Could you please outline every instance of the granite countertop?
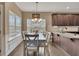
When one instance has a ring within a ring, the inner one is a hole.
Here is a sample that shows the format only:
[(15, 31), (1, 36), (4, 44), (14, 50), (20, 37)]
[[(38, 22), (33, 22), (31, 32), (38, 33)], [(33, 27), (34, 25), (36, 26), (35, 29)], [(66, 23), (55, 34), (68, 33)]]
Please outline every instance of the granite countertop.
[(76, 38), (74, 39), (78, 38), (77, 39), (79, 38), (79, 34), (72, 33), (68, 33), (64, 32), (65, 33), (57, 32), (52, 32), (55, 34), (59, 34), (61, 36), (68, 38)]

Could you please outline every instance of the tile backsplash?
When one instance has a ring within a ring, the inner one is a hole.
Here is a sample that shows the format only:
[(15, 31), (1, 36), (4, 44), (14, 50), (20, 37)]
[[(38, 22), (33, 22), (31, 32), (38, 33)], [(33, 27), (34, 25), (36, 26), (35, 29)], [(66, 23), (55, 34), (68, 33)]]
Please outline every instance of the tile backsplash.
[(73, 32), (78, 32), (79, 30), (79, 26), (53, 26), (52, 29), (52, 31), (54, 31), (58, 32), (56, 31), (60, 32), (64, 32), (68, 31)]

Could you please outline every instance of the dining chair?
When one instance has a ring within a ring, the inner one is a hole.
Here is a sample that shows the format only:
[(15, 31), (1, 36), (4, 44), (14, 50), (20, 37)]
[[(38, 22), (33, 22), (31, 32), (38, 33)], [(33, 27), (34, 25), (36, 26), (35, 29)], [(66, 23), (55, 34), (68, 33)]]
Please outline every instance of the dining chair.
[(51, 38), (53, 44), (54, 42), (54, 33), (51, 33)]
[(47, 49), (49, 42), (50, 44), (49, 40), (50, 42), (51, 32), (46, 32), (46, 41), (44, 47), (44, 55), (48, 54), (47, 53)]
[[(31, 56), (29, 54), (29, 52), (32, 54), (33, 53), (33, 55), (38, 55), (39, 54), (38, 40), (39, 40), (39, 34), (25, 34), (25, 48), (27, 52), (27, 55)], [(31, 53), (32, 52), (32, 53)], [(32, 56), (32, 55), (31, 55)]]
[(43, 43), (40, 44), (40, 47), (44, 47), (44, 55), (46, 56), (48, 49), (47, 51), (48, 45), (50, 40), (51, 32), (45, 32), (44, 35), (46, 39)]
[(24, 53), (24, 56), (26, 56), (26, 52), (25, 49), (26, 51), (25, 45), (26, 47), (25, 43), (26, 39), (25, 41), (25, 35), (27, 32), (26, 31), (23, 31), (21, 32), (23, 40), (24, 45), (23, 43), (23, 47), (24, 51), (23, 49)]
[(51, 39), (51, 32), (47, 32), (47, 38), (46, 36), (47, 45), (48, 45)]

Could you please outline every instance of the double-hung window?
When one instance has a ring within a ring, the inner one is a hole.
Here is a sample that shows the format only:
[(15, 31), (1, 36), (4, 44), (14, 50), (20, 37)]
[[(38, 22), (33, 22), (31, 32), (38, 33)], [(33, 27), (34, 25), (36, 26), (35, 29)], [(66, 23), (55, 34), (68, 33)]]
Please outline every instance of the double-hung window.
[(19, 33), (21, 33), (21, 17), (20, 17), (12, 12), (13, 11), (9, 11), (9, 36), (14, 36)]

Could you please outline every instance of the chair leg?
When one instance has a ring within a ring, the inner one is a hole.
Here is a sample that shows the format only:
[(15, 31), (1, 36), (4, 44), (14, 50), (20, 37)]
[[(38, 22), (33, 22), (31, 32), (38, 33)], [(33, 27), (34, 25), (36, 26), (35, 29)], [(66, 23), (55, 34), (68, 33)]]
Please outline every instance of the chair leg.
[(39, 56), (39, 47), (37, 47), (37, 56)]
[(44, 57), (45, 55), (45, 46), (44, 48)]
[(24, 49), (24, 57), (25, 55), (25, 47)]
[(45, 54), (45, 42), (44, 44), (44, 56)]
[(27, 50), (27, 57), (28, 55), (28, 48)]
[(25, 44), (25, 40), (24, 42), (24, 56), (26, 56), (26, 51)]

